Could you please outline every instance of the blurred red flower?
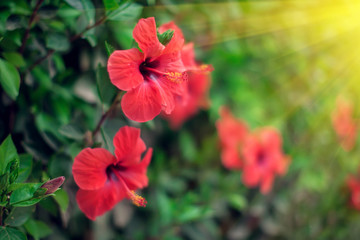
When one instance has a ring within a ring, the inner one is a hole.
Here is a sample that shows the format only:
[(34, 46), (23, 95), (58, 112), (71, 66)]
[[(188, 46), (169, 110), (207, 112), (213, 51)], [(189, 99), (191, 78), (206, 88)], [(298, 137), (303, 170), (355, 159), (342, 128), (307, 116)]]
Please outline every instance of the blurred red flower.
[(219, 112), (221, 117), (216, 123), (219, 138), (222, 149), (221, 158), (224, 166), (229, 169), (241, 169), (243, 162), (242, 158), (240, 155), (240, 151), (243, 143), (248, 133), (248, 128), (245, 122), (241, 120), (236, 119), (232, 114), (229, 109), (225, 107), (221, 107)]
[(260, 185), (260, 189), (263, 194), (267, 193), (271, 190), (275, 175), (282, 175), (286, 173), (290, 161), (289, 157), (284, 155), (282, 151), (282, 140), (280, 134), (275, 129), (268, 127), (260, 129), (247, 136), (246, 140), (243, 145), (242, 150), (244, 163), (242, 179), (245, 185), (252, 187)]
[(357, 129), (357, 120), (353, 116), (353, 107), (352, 103), (345, 100), (341, 98), (337, 98), (337, 105), (335, 110), (332, 116), (332, 123), (341, 145), (345, 151), (350, 151), (354, 146), (356, 141)]
[[(124, 113), (129, 119), (140, 122), (150, 121), (162, 111), (170, 115), (175, 106), (175, 96), (184, 94), (184, 87), (181, 83), (187, 80), (187, 74), (181, 59), (181, 50), (183, 46), (184, 40), (181, 32), (175, 31), (173, 36), (169, 43), (165, 46), (159, 42), (154, 17), (144, 19), (140, 19), (133, 31), (133, 36), (142, 52), (135, 48), (127, 50), (119, 50), (112, 53), (108, 61), (108, 70), (111, 82), (118, 88), (127, 92), (122, 99), (121, 105)], [(159, 28), (160, 33), (165, 32), (164, 28)]]
[[(182, 49), (181, 53), (181, 57), (185, 67), (188, 72), (188, 81), (183, 83), (185, 86), (185, 93), (181, 96), (177, 96), (175, 100), (175, 107), (173, 111), (168, 115), (164, 115), (165, 118), (169, 120), (172, 129), (177, 129), (188, 119), (196, 114), (199, 108), (208, 108), (209, 104), (208, 93), (210, 86), (211, 81), (209, 72), (210, 73), (213, 69), (211, 65), (199, 64), (196, 63), (195, 58), (194, 46), (193, 43), (187, 43)], [(180, 29), (172, 22), (160, 26), (160, 30), (165, 31), (169, 29), (177, 29), (174, 31), (181, 33), (181, 29)]]
[(126, 126), (120, 129), (116, 134), (113, 140), (115, 148), (115, 156), (105, 149), (101, 148), (95, 148), (93, 149), (87, 148), (81, 151), (75, 158), (72, 170), (75, 181), (80, 189), (77, 193), (76, 197), (79, 207), (89, 219), (94, 220), (99, 216), (112, 209), (117, 203), (125, 198), (130, 198), (136, 206), (146, 206), (146, 200), (133, 191), (148, 186), (147, 169), (150, 162), (152, 154), (152, 148), (148, 149), (142, 161), (140, 156), (146, 149), (145, 143), (140, 137), (140, 129)]
[(228, 169), (243, 170), (242, 180), (246, 186), (251, 187), (260, 185), (260, 189), (263, 194), (268, 193), (271, 189), (275, 175), (283, 175), (287, 170), (290, 160), (290, 158), (284, 155), (282, 151), (282, 140), (280, 135), (274, 128), (266, 127), (253, 132), (249, 132), (247, 125), (241, 120), (235, 118), (227, 108), (223, 107), (220, 110), (221, 119), (217, 121), (216, 125), (221, 145), (221, 157), (223, 165)]
[(347, 185), (350, 191), (351, 196), (350, 201), (351, 206), (358, 210), (360, 210), (360, 181), (356, 178), (352, 176), (349, 176), (347, 180)]

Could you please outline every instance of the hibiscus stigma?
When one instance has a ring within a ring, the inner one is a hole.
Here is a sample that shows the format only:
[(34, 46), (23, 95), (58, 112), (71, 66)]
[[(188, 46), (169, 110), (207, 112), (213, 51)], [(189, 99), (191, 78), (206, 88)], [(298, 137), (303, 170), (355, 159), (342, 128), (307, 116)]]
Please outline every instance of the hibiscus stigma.
[(138, 207), (146, 207), (147, 202), (145, 198), (135, 193), (135, 191), (130, 191), (129, 196), (130, 194), (130, 199), (132, 200), (133, 204), (137, 206)]

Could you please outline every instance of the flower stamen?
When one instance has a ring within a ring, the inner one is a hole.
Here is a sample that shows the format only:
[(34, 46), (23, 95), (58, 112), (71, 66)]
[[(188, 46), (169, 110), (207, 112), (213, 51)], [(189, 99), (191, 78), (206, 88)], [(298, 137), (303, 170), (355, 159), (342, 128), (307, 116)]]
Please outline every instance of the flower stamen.
[(137, 206), (138, 207), (146, 207), (147, 202), (146, 199), (141, 196), (137, 194), (133, 191), (130, 191), (129, 195), (131, 200), (132, 200), (133, 204)]
[(181, 83), (188, 80), (188, 76), (186, 72), (181, 73), (179, 72), (169, 72), (165, 74), (166, 78), (171, 81), (177, 83)]
[(199, 66), (200, 71), (206, 72), (210, 72), (214, 70), (213, 66), (210, 64), (203, 64)]

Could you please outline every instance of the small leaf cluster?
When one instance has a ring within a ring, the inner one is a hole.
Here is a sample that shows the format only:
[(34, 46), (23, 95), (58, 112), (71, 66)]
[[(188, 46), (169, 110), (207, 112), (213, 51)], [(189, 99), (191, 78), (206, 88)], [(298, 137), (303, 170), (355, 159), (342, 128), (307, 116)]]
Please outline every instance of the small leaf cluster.
[(16, 148), (10, 135), (9, 135), (0, 146), (0, 198), (1, 196), (0, 203), (0, 239), (26, 239), (26, 235), (22, 232), (14, 228), (24, 226), (27, 232), (36, 239), (46, 236), (51, 233), (51, 230), (42, 222), (30, 219), (31, 215), (35, 210), (35, 205), (43, 199), (52, 196), (56, 196), (52, 192), (48, 192), (49, 188), (49, 182), (54, 181), (53, 180), (34, 183), (29, 183), (25, 182), (30, 175), (33, 163), (31, 155), (25, 154), (18, 155)]

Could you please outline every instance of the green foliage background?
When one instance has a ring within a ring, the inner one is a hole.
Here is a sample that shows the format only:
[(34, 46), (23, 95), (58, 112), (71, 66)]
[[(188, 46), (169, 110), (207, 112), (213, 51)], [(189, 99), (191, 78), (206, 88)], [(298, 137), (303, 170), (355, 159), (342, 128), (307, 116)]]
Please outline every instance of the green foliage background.
[[(65, 176), (67, 180), (56, 196), (43, 200), (34, 207), (21, 208), (4, 216), (16, 216), (17, 222), (3, 222), (7, 227), (0, 227), (0, 239), (13, 239), (6, 236), (55, 239), (325, 239), (357, 239), (360, 233), (360, 214), (348, 206), (349, 194), (345, 184), (346, 177), (357, 172), (360, 152), (358, 144), (351, 152), (345, 152), (340, 146), (331, 125), (331, 114), (335, 107), (335, 100), (338, 95), (345, 95), (357, 105), (359, 98), (357, 48), (354, 39), (354, 30), (350, 31), (327, 14), (313, 14), (313, 9), (330, 8), (332, 1), (315, 2), (269, 1), (200, 1), (188, 2), (168, 0), (127, 1), (107, 0), (17, 0), (0, 2), (0, 135), (1, 143), (10, 133), (20, 157), (20, 166), (32, 164), (28, 182), (41, 182), (49, 178)], [(150, 122), (139, 124), (130, 121), (123, 116), (120, 107), (111, 112), (95, 139), (91, 137), (102, 115), (112, 105), (118, 90), (110, 83), (106, 69), (109, 45), (121, 50), (136, 47), (131, 33), (139, 18), (155, 16), (158, 26), (169, 21), (175, 21), (183, 31), (187, 42), (194, 42), (198, 61), (213, 65), (210, 108), (185, 123), (179, 131), (172, 131), (165, 120), (159, 117)], [(149, 201), (147, 208), (137, 208), (125, 200), (95, 222), (89, 221), (78, 208), (75, 199), (77, 188), (71, 175), (72, 159), (86, 146), (100, 146), (112, 150), (112, 138), (118, 129), (126, 124), (142, 128), (142, 136), (147, 146), (154, 148), (154, 155), (148, 170), (149, 186), (140, 193)], [(287, 175), (276, 179), (272, 192), (264, 197), (257, 189), (249, 189), (241, 183), (241, 172), (227, 170), (221, 166), (219, 143), (214, 123), (218, 118), (218, 108), (223, 105), (229, 106), (237, 117), (246, 120), (251, 127), (274, 126), (282, 133), (285, 153), (293, 158)]]

